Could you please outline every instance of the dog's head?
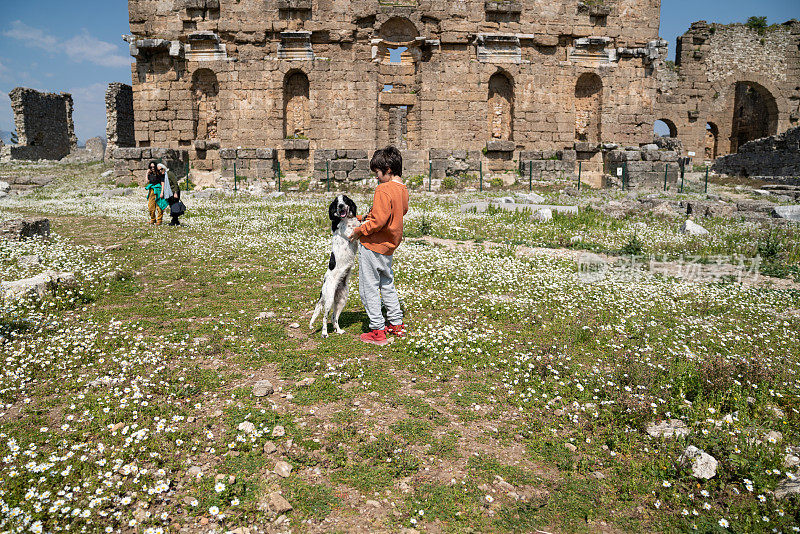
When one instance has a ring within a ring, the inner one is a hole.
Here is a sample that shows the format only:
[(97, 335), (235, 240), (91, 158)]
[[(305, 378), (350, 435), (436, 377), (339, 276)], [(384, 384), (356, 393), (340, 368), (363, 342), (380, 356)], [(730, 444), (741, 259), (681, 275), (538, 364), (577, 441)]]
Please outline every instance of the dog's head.
[(329, 214), (332, 224), (332, 231), (336, 231), (337, 228), (342, 219), (355, 217), (357, 213), (357, 207), (355, 202), (346, 195), (338, 195), (332, 202), (329, 207)]

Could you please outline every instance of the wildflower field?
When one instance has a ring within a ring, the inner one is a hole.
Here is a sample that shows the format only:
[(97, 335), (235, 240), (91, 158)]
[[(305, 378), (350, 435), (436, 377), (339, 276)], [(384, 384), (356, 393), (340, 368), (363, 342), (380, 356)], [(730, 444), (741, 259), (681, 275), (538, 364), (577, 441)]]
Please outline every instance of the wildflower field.
[[(404, 241), (394, 259), (410, 335), (385, 347), (364, 346), (357, 337), (367, 326), (355, 279), (340, 323), (347, 333), (324, 339), (307, 325), (331, 253), (327, 206), (334, 193), (292, 193), (280, 198), (235, 195), (185, 199), (189, 212), (181, 228), (149, 226), (143, 191), (107, 199), (98, 193), (117, 184), (100, 178), (105, 166), (61, 166), (55, 182), (34, 192), (0, 200), (0, 220), (37, 215), (49, 217), (54, 231), (50, 241), (0, 242), (0, 281), (18, 280), (49, 269), (75, 273), (78, 285), (55, 289), (43, 298), (4, 299), (0, 318), (0, 532), (496, 532), (800, 532), (800, 283), (792, 274), (800, 261), (800, 229), (720, 218), (702, 220), (711, 236), (680, 234), (680, 219), (643, 214), (616, 219), (583, 205), (611, 193), (581, 192), (581, 213), (540, 223), (526, 214), (461, 212), (460, 205), (481, 196), (471, 192), (440, 197), (413, 192)], [(638, 252), (667, 258), (737, 256), (751, 267), (747, 283), (728, 277), (694, 281), (624, 268), (587, 280), (577, 265), (582, 250), (618, 257), (634, 241)], [(692, 445), (717, 461), (711, 478), (699, 478), (685, 451)], [(764, 253), (764, 242), (775, 243), (770, 265), (781, 265), (784, 278), (768, 278), (752, 260)], [(371, 200), (366, 192), (353, 192), (361, 213)], [(256, 395), (255, 384), (267, 379), (275, 392)], [(33, 267), (18, 260), (31, 254), (41, 258)], [(35, 172), (37, 168), (22, 166), (3, 172)], [(556, 192), (542, 191), (550, 200), (563, 202)], [(672, 436), (652, 428), (673, 428)]]

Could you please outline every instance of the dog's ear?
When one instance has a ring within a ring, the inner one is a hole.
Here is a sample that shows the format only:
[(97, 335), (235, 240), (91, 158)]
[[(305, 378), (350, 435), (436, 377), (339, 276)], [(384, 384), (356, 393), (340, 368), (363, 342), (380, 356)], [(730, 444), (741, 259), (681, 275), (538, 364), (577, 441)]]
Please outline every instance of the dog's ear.
[(336, 231), (341, 221), (337, 214), (338, 198), (337, 196), (332, 202), (329, 207), (329, 216), (331, 223), (332, 232)]
[(348, 206), (350, 209), (352, 217), (357, 215), (357, 206), (355, 202), (350, 198), (346, 196), (344, 196), (344, 201)]
[(329, 207), (329, 218), (332, 220), (338, 220), (338, 217), (336, 213), (336, 209), (338, 205), (338, 197), (331, 202), (331, 203)]

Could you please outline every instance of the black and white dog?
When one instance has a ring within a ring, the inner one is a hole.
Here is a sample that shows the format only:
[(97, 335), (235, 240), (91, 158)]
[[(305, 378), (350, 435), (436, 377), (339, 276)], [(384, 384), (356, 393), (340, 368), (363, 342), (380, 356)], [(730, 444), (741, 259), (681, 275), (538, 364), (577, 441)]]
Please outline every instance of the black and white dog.
[(346, 304), (349, 291), (349, 282), (354, 263), (358, 242), (349, 240), (355, 227), (361, 225), (356, 218), (357, 207), (354, 201), (345, 195), (338, 195), (329, 206), (329, 216), (331, 220), (332, 234), (332, 248), (327, 271), (324, 277), (321, 294), (313, 313), (309, 326), (313, 329), (313, 325), (319, 314), (323, 313), (322, 327), (321, 334), (323, 338), (328, 338), (327, 324), (329, 312), (333, 311), (332, 319), (334, 330), (340, 334), (345, 332), (338, 324), (339, 317)]

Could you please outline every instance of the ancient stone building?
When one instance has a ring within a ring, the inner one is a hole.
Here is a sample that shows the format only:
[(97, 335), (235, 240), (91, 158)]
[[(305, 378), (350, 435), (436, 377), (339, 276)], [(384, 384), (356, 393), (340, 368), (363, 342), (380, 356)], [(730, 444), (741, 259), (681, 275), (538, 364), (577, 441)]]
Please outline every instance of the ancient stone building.
[(728, 25), (710, 24), (702, 21), (692, 24), (690, 30), (678, 39), (675, 69), (663, 68), (658, 71), (659, 87), (656, 100), (655, 119), (664, 121), (670, 129), (670, 136), (680, 139), (687, 154), (694, 153), (696, 158), (711, 160), (725, 154), (736, 153), (741, 146), (749, 141), (781, 133), (800, 124), (800, 22), (792, 21), (758, 31), (741, 24)]
[(568, 0), (129, 0), (135, 134), (138, 149), (167, 148), (187, 152), (194, 169), (231, 171), (234, 162), (239, 173), (270, 177), (275, 166), (340, 179), (359, 179), (369, 175), (365, 158), (372, 149), (391, 143), (404, 149), (408, 173), (447, 173), (452, 168), (474, 170), (482, 163), (487, 170), (516, 169), (525, 157), (549, 155), (536, 169), (573, 173), (579, 161), (586, 174), (603, 170), (600, 142), (638, 146), (651, 142), (658, 67), (665, 56), (666, 43), (659, 39), (660, 0), (608, 0), (599, 3)]
[(17, 145), (2, 148), (4, 158), (33, 160), (44, 159), (58, 160), (70, 154), (77, 146), (72, 115), (73, 107), (72, 95), (65, 93), (43, 93), (27, 88), (17, 87), (9, 93), (13, 112), (18, 141)]
[(135, 147), (133, 97), (132, 86), (120, 83), (110, 83), (105, 94), (107, 126), (106, 131), (107, 142), (106, 149), (106, 158), (110, 156), (115, 148), (128, 147)]

